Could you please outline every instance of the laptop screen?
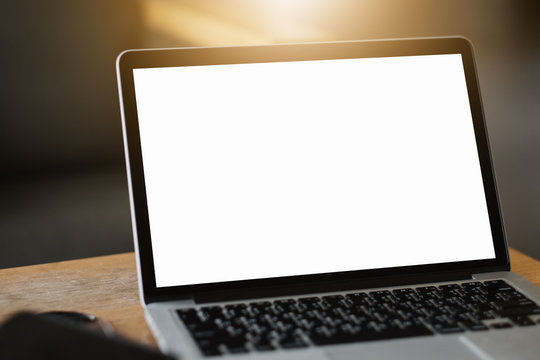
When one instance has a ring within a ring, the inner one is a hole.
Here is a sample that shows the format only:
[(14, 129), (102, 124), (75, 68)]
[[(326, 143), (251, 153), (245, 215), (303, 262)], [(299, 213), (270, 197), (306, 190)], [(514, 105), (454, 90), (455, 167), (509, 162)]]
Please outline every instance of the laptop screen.
[(156, 286), (161, 287), (325, 273), (496, 258), (495, 254), (462, 61), (460, 54), (435, 55), (149, 68), (133, 69)]

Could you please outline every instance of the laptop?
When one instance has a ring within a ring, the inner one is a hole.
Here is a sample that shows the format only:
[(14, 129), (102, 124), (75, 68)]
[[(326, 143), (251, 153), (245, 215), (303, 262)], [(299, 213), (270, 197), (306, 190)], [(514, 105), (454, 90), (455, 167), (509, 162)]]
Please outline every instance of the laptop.
[(511, 271), (471, 44), (464, 38), (420, 39), (311, 43), (259, 46), (129, 50), (118, 56), (117, 66), (132, 217), (141, 299), (149, 325), (162, 351), (182, 359), (512, 359), (537, 359), (540, 352), (540, 289)]

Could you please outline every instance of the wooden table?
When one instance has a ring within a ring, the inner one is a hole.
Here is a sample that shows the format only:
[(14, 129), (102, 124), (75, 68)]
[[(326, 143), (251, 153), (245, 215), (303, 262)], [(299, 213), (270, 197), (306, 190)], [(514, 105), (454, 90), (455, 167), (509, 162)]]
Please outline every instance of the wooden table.
[[(43, 311), (60, 310), (68, 310), (90, 313), (110, 321), (119, 333), (140, 343), (156, 346), (155, 341), (145, 322), (142, 308), (139, 301), (134, 252), (122, 254), (14, 268), (0, 270), (0, 323), (16, 312), (23, 310)], [(513, 270), (540, 286), (540, 262), (533, 259), (511, 248), (510, 255)]]

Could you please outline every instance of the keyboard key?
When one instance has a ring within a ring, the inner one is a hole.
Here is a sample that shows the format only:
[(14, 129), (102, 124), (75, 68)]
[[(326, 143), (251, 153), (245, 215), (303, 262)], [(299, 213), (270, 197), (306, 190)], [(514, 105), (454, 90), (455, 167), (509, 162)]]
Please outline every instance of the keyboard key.
[(480, 282), (468, 282), (466, 283), (462, 283), (461, 286), (463, 288), (483, 288), (484, 286), (484, 284)]
[(497, 310), (505, 309), (505, 308), (526, 307), (531, 307), (536, 305), (535, 303), (528, 299), (524, 298), (525, 299), (517, 299), (498, 301), (492, 302), (493, 307)]
[(221, 349), (220, 351), (218, 347), (211, 346), (209, 347), (202, 347), (201, 345), (201, 350), (205, 356), (215, 356), (220, 355), (222, 354)]
[(233, 346), (228, 346), (227, 348), (229, 352), (235, 354), (240, 353), (244, 353), (248, 352), (248, 349), (243, 345), (236, 346), (232, 345)]
[(288, 336), (284, 338), (279, 341), (280, 346), (286, 349), (297, 348), (306, 347), (307, 345), (302, 339), (297, 336), (291, 335), (293, 336)]
[(316, 344), (321, 345), (335, 344), (355, 342), (369, 341), (418, 336), (432, 335), (433, 333), (423, 326), (412, 326), (404, 330), (393, 327), (387, 327), (378, 331), (368, 327), (354, 333), (339, 331), (327, 333), (321, 332), (310, 335), (310, 339)]
[(461, 327), (456, 324), (438, 324), (433, 326), (438, 333), (445, 334), (456, 333), (465, 331)]
[(357, 342), (372, 340), (376, 340), (376, 335), (374, 331), (367, 328), (361, 331), (354, 333), (349, 333), (342, 331), (326, 331), (319, 329), (315, 332), (309, 335), (310, 339), (314, 344), (321, 345), (327, 345), (344, 343)]
[(271, 342), (270, 339), (266, 338), (261, 338), (261, 339), (254, 341), (253, 344), (254, 348), (258, 351), (270, 351), (275, 349), (275, 348)]
[(343, 305), (342, 300), (344, 300), (344, 297), (341, 295), (334, 295), (330, 296), (326, 296), (322, 297), (322, 301), (325, 306), (332, 307), (338, 307)]
[(484, 282), (484, 286), (491, 291), (504, 292), (515, 291), (515, 289), (502, 280), (492, 280), (490, 281), (486, 281)]
[(535, 324), (528, 316), (514, 316), (510, 318), (513, 323), (519, 326), (531, 326)]
[(426, 286), (424, 287), (418, 287), (415, 289), (417, 293), (421, 294), (428, 293), (436, 292), (439, 290), (434, 286)]
[(482, 323), (480, 322), (462, 322), (462, 323), (468, 330), (473, 331), (479, 331), (488, 330), (488, 327)]
[(294, 312), (297, 310), (296, 305), (296, 301), (292, 299), (287, 299), (289, 300), (282, 300), (274, 301), (273, 304), (275, 309), (280, 312)]
[(540, 307), (539, 307), (535, 305), (531, 306), (523, 307), (505, 308), (500, 310), (495, 311), (501, 317), (508, 317), (524, 315), (535, 315), (540, 314)]
[(513, 325), (509, 322), (501, 322), (499, 323), (495, 323), (491, 324), (491, 328), (496, 329), (500, 329), (511, 328), (512, 326)]
[(223, 317), (223, 311), (222, 307), (218, 306), (214, 306), (210, 307), (203, 307), (200, 309), (204, 316), (209, 316), (215, 318)]
[(393, 296), (396, 301), (401, 303), (409, 301), (416, 301), (419, 299), (418, 296), (414, 290), (410, 288), (403, 288), (405, 289), (401, 289), (393, 290), (392, 293)]
[(317, 303), (321, 300), (320, 299), (319, 297), (304, 297), (306, 298), (302, 298), (298, 299), (298, 302), (304, 304), (310, 304)]

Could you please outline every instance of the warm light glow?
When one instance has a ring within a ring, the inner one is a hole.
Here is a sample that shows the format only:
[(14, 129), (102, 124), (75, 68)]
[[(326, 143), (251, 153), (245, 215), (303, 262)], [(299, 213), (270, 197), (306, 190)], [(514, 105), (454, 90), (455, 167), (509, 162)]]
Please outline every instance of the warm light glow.
[(265, 32), (271, 34), (273, 38), (280, 42), (324, 41), (335, 40), (332, 35), (332, 32), (326, 29), (316, 20), (322, 18), (327, 13), (329, 9), (336, 6), (335, 2), (324, 0), (257, 0), (253, 2), (258, 4), (260, 11), (258, 15), (259, 22), (264, 29)]
[(183, 41), (190, 44), (206, 46), (221, 45), (234, 45), (268, 43), (272, 42), (270, 38), (255, 29), (248, 28), (238, 23), (231, 22), (212, 14), (190, 7), (183, 3), (178, 1), (164, 0), (147, 0), (142, 2), (144, 21), (149, 28), (153, 30)]
[(303, 17), (306, 13), (320, 8), (321, 1), (298, 0), (294, 1), (281, 0), (233, 1), (226, 2), (216, 1), (203, 2), (186, 0), (182, 1), (168, 0), (142, 0), (143, 19), (146, 26), (156, 32), (181, 41), (183, 45), (213, 46), (226, 45), (265, 44), (280, 42), (333, 40), (328, 34), (312, 25)]

